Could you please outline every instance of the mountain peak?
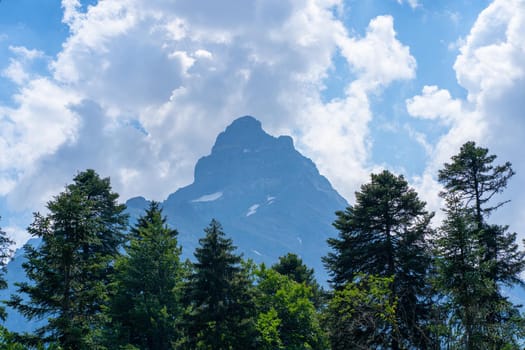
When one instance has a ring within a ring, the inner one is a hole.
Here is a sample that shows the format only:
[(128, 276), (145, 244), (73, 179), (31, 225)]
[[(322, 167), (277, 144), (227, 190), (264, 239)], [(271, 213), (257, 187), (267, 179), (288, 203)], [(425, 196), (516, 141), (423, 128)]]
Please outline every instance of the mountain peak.
[(239, 128), (246, 130), (246, 129), (261, 130), (262, 130), (262, 127), (261, 122), (252, 116), (247, 115), (238, 118), (235, 120), (228, 126), (226, 130), (238, 129)]
[[(237, 178), (252, 179), (262, 176), (262, 170), (278, 173), (282, 170), (283, 166), (290, 168), (291, 164), (301, 163), (303, 159), (295, 149), (291, 136), (274, 137), (264, 131), (260, 121), (251, 116), (244, 116), (235, 120), (222, 132), (218, 136), (210, 154), (200, 159), (195, 168), (194, 178), (196, 183), (216, 183), (218, 177), (223, 182), (233, 181)], [(282, 161), (286, 164), (276, 164)], [(277, 153), (281, 156), (276, 158)], [(259, 164), (254, 167), (254, 163)]]
[(266, 133), (262, 128), (261, 122), (251, 116), (243, 116), (234, 121), (222, 132), (218, 136), (212, 150), (212, 153), (238, 148), (246, 149), (247, 148), (256, 148), (267, 143), (272, 141), (274, 138)]

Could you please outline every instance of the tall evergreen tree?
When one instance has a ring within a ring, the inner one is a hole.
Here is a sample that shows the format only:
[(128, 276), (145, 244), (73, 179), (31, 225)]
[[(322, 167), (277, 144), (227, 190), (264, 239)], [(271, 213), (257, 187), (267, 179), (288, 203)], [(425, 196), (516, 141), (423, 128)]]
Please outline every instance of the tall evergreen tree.
[(392, 298), (397, 298), (396, 321), (397, 329), (390, 329), (385, 338), (386, 343), (377, 346), (395, 349), (406, 348), (429, 349), (431, 341), (429, 328), (432, 314), (428, 276), (431, 262), (429, 248), (425, 237), (430, 231), (429, 225), (432, 215), (426, 211), (424, 202), (419, 199), (417, 193), (409, 187), (403, 176), (396, 176), (386, 170), (379, 174), (372, 174), (370, 183), (362, 185), (360, 191), (356, 193), (356, 201), (355, 205), (337, 213), (337, 219), (333, 225), (339, 230), (339, 237), (329, 239), (328, 243), (334, 251), (323, 259), (332, 278), (331, 282), (336, 290), (343, 290), (348, 283), (355, 283), (358, 275), (362, 274), (385, 278), (392, 277), (393, 281), (390, 286)]
[[(15, 243), (7, 236), (7, 233), (0, 228), (0, 289), (6, 289), (8, 286), (4, 276), (6, 272), (6, 266), (11, 256), (12, 252), (11, 246)], [(0, 306), (0, 320), (4, 321), (6, 317), (5, 308), (2, 306)]]
[(87, 170), (75, 176), (74, 182), (47, 204), (49, 215), (34, 214), (34, 221), (28, 229), (32, 236), (41, 238), (39, 247), (25, 246), (27, 260), (23, 265), (30, 282), (18, 284), (18, 295), (13, 295), (9, 304), (30, 319), (47, 319), (47, 324), (37, 330), (37, 334), (46, 342), (57, 341), (65, 350), (74, 349), (93, 349), (97, 347), (98, 337), (98, 327), (103, 317), (101, 310), (107, 302), (109, 280), (123, 240), (123, 233), (127, 224), (127, 215), (124, 214), (125, 206), (117, 202), (118, 194), (112, 192), (109, 178), (102, 179), (94, 170)]
[[(487, 221), (488, 215), (507, 202), (495, 202), (494, 196), (505, 189), (509, 180), (514, 174), (511, 164), (507, 162), (502, 165), (494, 165), (496, 155), (489, 155), (488, 149), (479, 147), (473, 142), (467, 142), (453, 158), (451, 163), (446, 163), (437, 176), (445, 188), (440, 195), (448, 202), (445, 211), (447, 218), (440, 230), (440, 237), (437, 241), (438, 262), (440, 287), (451, 300), (450, 310), (452, 315), (456, 315), (457, 325), (466, 332), (460, 339), (466, 349), (491, 348), (502, 348), (513, 343), (516, 325), (522, 323), (518, 310), (503, 296), (500, 289), (502, 285), (523, 284), (519, 275), (525, 268), (525, 254), (521, 252), (515, 242), (516, 234), (507, 232), (508, 227), (490, 224)], [(458, 270), (457, 263), (462, 263), (462, 270)]]
[(186, 301), (190, 304), (185, 317), (187, 340), (186, 347), (190, 349), (209, 349), (220, 350), (251, 349), (255, 348), (255, 307), (251, 282), (246, 270), (241, 265), (242, 258), (234, 253), (235, 248), (231, 239), (226, 238), (221, 226), (217, 221), (213, 220), (205, 230), (206, 236), (199, 240), (200, 247), (196, 248), (195, 255), (196, 261), (193, 265), (193, 272), (189, 279), (186, 292)]
[(448, 346), (457, 345), (467, 349), (475, 349), (474, 345), (483, 333), (482, 327), (484, 320), (482, 316), (484, 312), (480, 308), (480, 300), (486, 292), (486, 289), (480, 269), (482, 251), (476, 237), (475, 214), (470, 210), (463, 208), (459, 197), (449, 196), (445, 210), (446, 217), (438, 231), (435, 241), (436, 251), (436, 264), (437, 272), (436, 281), (440, 291), (445, 295), (445, 309), (448, 314), (448, 328), (445, 341)]
[(456, 196), (464, 205), (464, 206), (473, 210), (475, 215), (475, 221), (479, 229), (481, 229), (487, 216), (493, 211), (508, 202), (501, 202), (493, 203), (493, 196), (501, 192), (506, 188), (508, 180), (515, 174), (513, 170), (510, 162), (506, 162), (502, 165), (492, 165), (498, 156), (488, 154), (488, 149), (476, 146), (475, 142), (470, 141), (464, 144), (457, 155), (452, 156), (452, 163), (445, 163), (444, 168), (439, 171), (438, 176), (439, 181), (443, 184), (445, 190), (441, 195), (445, 197), (450, 194)]
[(151, 202), (145, 214), (138, 219), (138, 223), (131, 230), (131, 239), (129, 245), (125, 248), (126, 254), (117, 260), (113, 285), (116, 290), (111, 300), (109, 313), (110, 319), (109, 329), (116, 339), (111, 343), (113, 347), (130, 344), (141, 349), (169, 349), (180, 335), (177, 331), (178, 323), (182, 314), (181, 297), (182, 267), (180, 261), (181, 248), (177, 246), (177, 231), (166, 226), (166, 218), (162, 216), (162, 210), (157, 202)]

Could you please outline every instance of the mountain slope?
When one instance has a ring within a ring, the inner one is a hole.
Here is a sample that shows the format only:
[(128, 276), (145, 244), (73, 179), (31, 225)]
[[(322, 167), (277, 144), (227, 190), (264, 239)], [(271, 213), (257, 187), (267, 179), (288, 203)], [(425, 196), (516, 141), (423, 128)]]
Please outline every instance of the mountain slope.
[[(327, 278), (320, 259), (328, 250), (326, 239), (337, 234), (331, 225), (335, 217), (334, 212), (345, 208), (348, 204), (332, 187), (326, 178), (320, 175), (314, 163), (295, 150), (292, 139), (288, 136), (272, 137), (261, 128), (261, 123), (252, 117), (246, 116), (236, 120), (218, 136), (210, 155), (200, 159), (195, 167), (194, 182), (170, 195), (162, 204), (169, 224), (178, 229), (185, 256), (191, 257), (205, 226), (214, 218), (221, 222), (226, 232), (247, 258), (251, 258), (258, 262), (275, 263), (279, 256), (291, 252), (299, 254), (309, 266), (314, 267), (318, 276), (323, 280)], [(134, 215), (143, 210), (147, 203), (143, 198), (136, 198), (127, 202), (128, 210)]]

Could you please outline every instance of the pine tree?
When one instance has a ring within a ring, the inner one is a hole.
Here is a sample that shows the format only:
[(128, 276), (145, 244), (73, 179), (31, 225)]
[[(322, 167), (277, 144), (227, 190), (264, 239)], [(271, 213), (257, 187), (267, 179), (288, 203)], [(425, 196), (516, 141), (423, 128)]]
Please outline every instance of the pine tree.
[(356, 283), (356, 277), (362, 274), (385, 278), (392, 277), (391, 296), (397, 300), (396, 317), (397, 329), (392, 328), (387, 332), (386, 343), (377, 346), (395, 349), (415, 347), (420, 349), (429, 348), (431, 343), (429, 327), (432, 315), (428, 277), (431, 262), (429, 247), (425, 237), (432, 231), (429, 225), (432, 215), (425, 210), (425, 203), (419, 199), (417, 193), (409, 187), (403, 176), (396, 176), (386, 170), (379, 174), (372, 174), (370, 183), (362, 185), (360, 191), (356, 193), (356, 204), (345, 211), (336, 212), (337, 218), (333, 225), (339, 230), (339, 238), (329, 238), (328, 243), (335, 252), (331, 252), (323, 259), (331, 277), (331, 283), (337, 291), (345, 289), (347, 283)]
[(483, 293), (487, 292), (480, 269), (482, 251), (476, 238), (475, 214), (470, 210), (463, 208), (459, 198), (452, 196), (447, 199), (447, 205), (445, 209), (446, 217), (438, 231), (437, 239), (435, 240), (436, 252), (436, 262), (437, 274), (436, 281), (440, 290), (445, 296), (445, 309), (448, 314), (448, 331), (446, 342), (449, 346), (453, 344), (460, 345), (466, 349), (475, 349), (474, 345), (483, 333), (482, 327), (484, 320), (482, 316), (484, 312), (480, 308), (480, 301), (483, 297)]
[(231, 240), (226, 238), (221, 226), (217, 221), (213, 220), (205, 230), (206, 236), (199, 240), (200, 247), (196, 248), (195, 255), (196, 261), (193, 265), (193, 272), (190, 276), (187, 286), (185, 299), (189, 305), (185, 317), (187, 341), (185, 345), (187, 349), (212, 349), (216, 350), (245, 349), (255, 349), (255, 308), (251, 283), (248, 273), (241, 265), (242, 257), (233, 253), (235, 249)]
[(475, 216), (475, 222), (481, 230), (486, 217), (493, 211), (500, 207), (507, 202), (500, 202), (493, 204), (492, 199), (496, 194), (500, 193), (506, 188), (508, 180), (515, 174), (513, 170), (510, 162), (506, 162), (502, 165), (495, 165), (491, 164), (496, 160), (497, 155), (488, 155), (488, 149), (475, 146), (477, 145), (471, 141), (464, 144), (461, 148), (459, 154), (452, 156), (452, 163), (445, 163), (444, 168), (439, 171), (438, 176), (439, 181), (443, 184), (445, 191), (441, 195), (445, 197), (449, 194), (453, 194), (467, 207), (473, 209)]
[(110, 277), (123, 240), (123, 233), (127, 224), (127, 216), (123, 213), (125, 206), (117, 203), (118, 194), (112, 192), (109, 178), (102, 179), (92, 169), (80, 173), (74, 178), (74, 182), (47, 204), (49, 215), (34, 214), (34, 221), (28, 229), (32, 236), (41, 238), (39, 247), (25, 246), (27, 260), (23, 265), (30, 282), (18, 284), (18, 294), (12, 296), (9, 304), (30, 319), (47, 319), (49, 323), (37, 330), (36, 334), (46, 342), (58, 342), (64, 350), (75, 349), (93, 349), (97, 347), (99, 327), (103, 318), (102, 309), (107, 302)]
[(181, 248), (177, 246), (177, 231), (166, 226), (166, 218), (162, 216), (162, 210), (157, 202), (151, 202), (145, 214), (138, 219), (138, 223), (133, 227), (130, 234), (131, 238), (129, 245), (125, 248), (126, 254), (117, 260), (113, 285), (116, 290), (111, 300), (109, 313), (110, 321), (108, 328), (116, 339), (112, 342), (113, 347), (129, 344), (144, 349), (168, 349), (180, 336), (177, 331), (182, 313), (181, 295), (182, 271), (180, 260)]
[[(516, 325), (523, 322), (518, 311), (501, 293), (501, 285), (523, 284), (519, 275), (525, 268), (525, 254), (521, 252), (515, 242), (516, 234), (507, 232), (508, 227), (487, 223), (487, 216), (507, 202), (494, 202), (494, 196), (500, 193), (506, 188), (508, 181), (514, 174), (511, 164), (507, 162), (502, 165), (494, 165), (496, 155), (489, 155), (488, 149), (479, 147), (473, 142), (468, 142), (461, 147), (459, 154), (452, 157), (452, 162), (445, 164), (438, 177), (444, 188), (440, 195), (447, 201), (446, 213), (447, 218), (440, 230), (440, 238), (437, 242), (437, 249), (440, 272), (439, 286), (451, 300), (450, 309), (451, 315), (455, 315), (458, 327), (464, 331), (464, 335), (459, 337), (466, 349), (491, 348), (501, 348), (515, 344)], [(462, 263), (462, 270), (458, 270), (458, 263)]]
[[(7, 282), (4, 277), (6, 270), (6, 266), (8, 262), (11, 257), (12, 252), (11, 247), (14, 243), (7, 235), (5, 231), (0, 228), (0, 289), (7, 289)], [(0, 320), (5, 321), (6, 316), (5, 308), (0, 305)]]

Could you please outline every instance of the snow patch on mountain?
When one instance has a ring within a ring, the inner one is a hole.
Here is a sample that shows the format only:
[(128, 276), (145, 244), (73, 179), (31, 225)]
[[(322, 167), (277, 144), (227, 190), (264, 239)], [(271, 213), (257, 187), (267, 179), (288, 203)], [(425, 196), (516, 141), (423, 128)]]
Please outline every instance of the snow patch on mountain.
[(253, 205), (249, 208), (247, 213), (246, 216), (250, 216), (256, 213), (256, 212), (260, 205), (259, 204), (255, 204)]
[(221, 192), (214, 192), (216, 193), (207, 194), (200, 197), (191, 201), (192, 202), (209, 202), (214, 201), (222, 197), (223, 193)]

